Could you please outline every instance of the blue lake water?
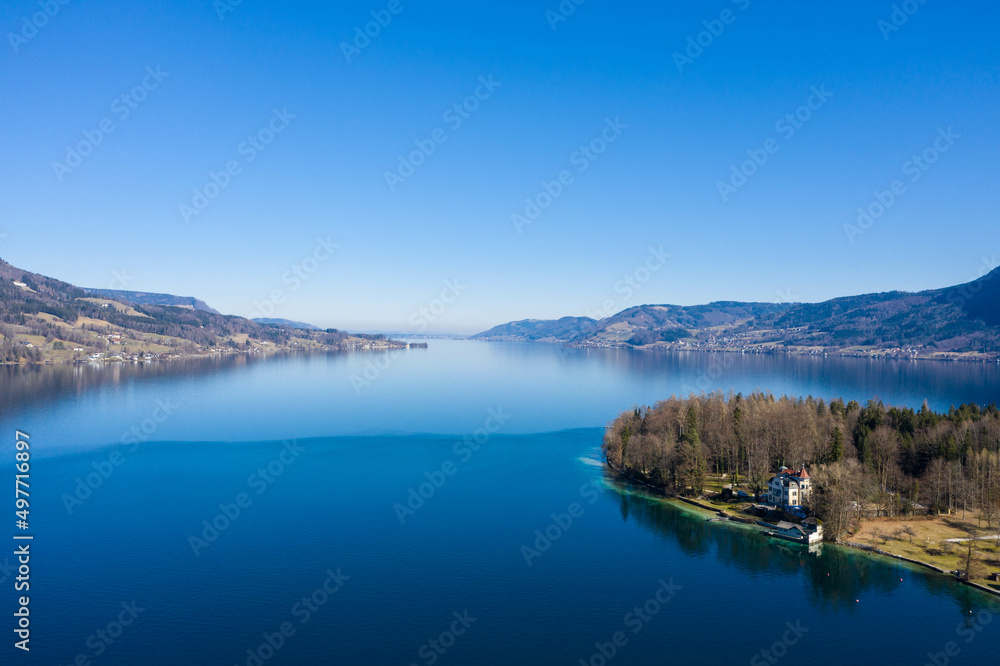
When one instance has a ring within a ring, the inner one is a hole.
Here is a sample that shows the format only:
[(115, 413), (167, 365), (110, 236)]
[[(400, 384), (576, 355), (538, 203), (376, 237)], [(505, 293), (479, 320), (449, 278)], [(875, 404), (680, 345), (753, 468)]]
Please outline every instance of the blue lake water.
[[(826, 545), (818, 552), (766, 538), (744, 527), (719, 525), (609, 478), (598, 456), (603, 424), (623, 408), (694, 390), (754, 390), (862, 399), (875, 395), (895, 404), (995, 402), (1000, 386), (996, 365), (686, 354), (648, 354), (611, 350), (565, 351), (556, 347), (432, 341), (430, 348), (385, 358), (372, 354), (282, 357), (256, 361), (240, 357), (161, 365), (6, 370), (0, 383), (4, 439), (0, 478), (10, 479), (14, 428), (30, 433), (36, 464), (32, 470), (32, 653), (13, 650), (13, 622), (6, 610), (1, 663), (118, 664), (475, 664), (816, 663), (931, 663), (928, 655), (952, 651), (951, 664), (997, 664), (1000, 625), (987, 597), (938, 575)], [(0, 569), (0, 602), (14, 611), (12, 581)]]

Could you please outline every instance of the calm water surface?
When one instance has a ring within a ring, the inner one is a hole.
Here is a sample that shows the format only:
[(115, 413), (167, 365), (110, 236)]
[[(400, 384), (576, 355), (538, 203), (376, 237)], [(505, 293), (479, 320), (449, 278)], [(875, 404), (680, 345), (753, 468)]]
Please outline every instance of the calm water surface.
[(939, 410), (964, 402), (1000, 402), (1000, 365), (984, 364), (691, 353), (651, 353), (609, 349), (567, 350), (550, 345), (431, 341), (429, 350), (416, 349), (394, 354), (341, 354), (255, 359), (242, 356), (161, 364), (51, 367), (32, 370), (0, 367), (0, 428), (34, 428), (44, 436), (46, 454), (110, 444), (152, 416), (160, 401), (177, 407), (150, 437), (162, 441), (251, 441), (364, 434), (462, 434), (481, 426), (490, 408), (502, 407), (512, 415), (503, 432), (525, 434), (604, 425), (619, 412), (636, 404), (651, 404), (672, 395), (714, 390), (750, 392), (758, 388), (776, 393), (864, 400), (877, 396), (889, 403), (919, 407), (924, 399)]
[[(10, 443), (15, 427), (30, 432), (38, 460), (33, 470), (32, 653), (26, 658), (12, 649), (12, 622), (6, 619), (1, 663), (71, 664), (81, 654), (93, 664), (589, 664), (616, 663), (768, 663), (762, 649), (793, 663), (923, 664), (953, 642), (951, 664), (999, 664), (1000, 627), (986, 597), (936, 575), (824, 545), (818, 552), (766, 538), (743, 527), (716, 524), (613, 481), (600, 464), (601, 426), (623, 408), (694, 390), (768, 391), (863, 399), (875, 394), (892, 403), (943, 407), (965, 401), (996, 402), (1000, 383), (996, 366), (795, 358), (631, 353), (613, 350), (569, 351), (546, 346), (434, 342), (391, 359), (367, 354), (281, 358), (248, 362), (244, 358), (138, 367), (8, 369), (0, 384), (4, 440), (0, 475), (11, 478)], [(137, 619), (108, 643), (100, 638), (134, 600)], [(120, 444), (121, 436), (135, 427), (138, 446)], [(173, 414), (153, 420), (159, 399)]]

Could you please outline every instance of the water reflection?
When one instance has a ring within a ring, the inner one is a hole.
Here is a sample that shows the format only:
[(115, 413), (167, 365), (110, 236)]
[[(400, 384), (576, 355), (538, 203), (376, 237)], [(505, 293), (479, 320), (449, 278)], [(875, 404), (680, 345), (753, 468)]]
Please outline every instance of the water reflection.
[(847, 548), (831, 544), (808, 546), (768, 537), (754, 527), (733, 523), (709, 522), (703, 515), (690, 512), (649, 494), (645, 489), (619, 480), (606, 473), (605, 480), (618, 494), (622, 518), (626, 522), (633, 521), (642, 527), (677, 544), (686, 554), (693, 556), (715, 556), (717, 560), (750, 574), (766, 574), (772, 576), (800, 576), (808, 583), (806, 591), (810, 603), (823, 610), (855, 612), (862, 593), (892, 594), (904, 585), (904, 580), (916, 581), (934, 595), (952, 599), (956, 604), (958, 617), (965, 619), (982, 611), (1000, 612), (1000, 600), (944, 577), (884, 558), (878, 558)]
[[(6, 365), (0, 366), (0, 414), (13, 413), (28, 405), (35, 406), (81, 395), (100, 386), (122, 384), (131, 382), (144, 383), (199, 376), (206, 376), (241, 370), (255, 364), (305, 356), (291, 351), (272, 354), (232, 354), (151, 362), (55, 364), (35, 366)], [(343, 356), (345, 352), (329, 352), (330, 356)]]
[(933, 408), (945, 410), (952, 405), (970, 402), (985, 404), (1000, 401), (1000, 365), (993, 363), (871, 359), (851, 357), (661, 351), (637, 351), (625, 349), (579, 349), (563, 352), (565, 360), (583, 359), (615, 367), (636, 378), (662, 376), (674, 378), (671, 389), (683, 395), (720, 389), (746, 392), (759, 389), (780, 393), (793, 387), (798, 394), (825, 398), (840, 397), (865, 401), (876, 396), (889, 403), (918, 406), (925, 397)]
[[(231, 355), (148, 363), (55, 365), (35, 367), (0, 366), (0, 422), (6, 416), (90, 393), (105, 393), (115, 399), (100, 405), (101, 411), (125, 396), (119, 387), (138, 387), (131, 402), (120, 402), (115, 418), (131, 420), (139, 416), (148, 401), (172, 390), (161, 385), (190, 377), (182, 392), (200, 404), (232, 413), (235, 421), (252, 421), (265, 438), (375, 433), (357, 414), (392, 402), (397, 408), (385, 415), (384, 432), (430, 432), (456, 434), (476, 425), (484, 402), (518, 411), (517, 432), (533, 433), (599, 426), (634, 404), (651, 404), (675, 394), (716, 390), (746, 392), (761, 389), (781, 394), (866, 400), (876, 396), (892, 404), (919, 407), (925, 398), (937, 410), (965, 402), (1000, 403), (1000, 366), (994, 364), (686, 352), (648, 352), (623, 349), (565, 349), (558, 345), (487, 343), (436, 339), (427, 348), (401, 355), (376, 372), (368, 367), (369, 353)], [(298, 430), (271, 428), (263, 417), (268, 411), (301, 412)], [(173, 433), (173, 437), (194, 438), (200, 424)], [(351, 381), (354, 377), (376, 377), (360, 391)], [(314, 416), (332, 410), (331, 428)], [(199, 376), (227, 377), (225, 382), (195, 381)], [(239, 396), (232, 404), (222, 404), (219, 396)], [(231, 432), (222, 438), (243, 438), (243, 432)], [(67, 420), (87, 418), (67, 414)]]

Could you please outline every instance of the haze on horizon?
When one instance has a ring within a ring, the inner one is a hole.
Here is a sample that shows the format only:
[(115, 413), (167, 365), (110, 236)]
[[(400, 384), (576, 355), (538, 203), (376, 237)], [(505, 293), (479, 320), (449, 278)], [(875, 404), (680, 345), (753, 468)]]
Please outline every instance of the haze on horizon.
[[(993, 33), (1000, 10), (992, 3), (846, 2), (829, 7), (755, 0), (618, 5), (598, 2), (421, 3), (404, 0), (287, 3), (187, 0), (169, 4), (12, 0), (0, 8), (0, 84), (9, 92), (3, 102), (0, 257), (22, 268), (80, 285), (191, 295), (228, 314), (272, 316), (347, 329), (473, 333), (510, 320), (608, 314), (643, 303), (699, 304), (714, 301), (814, 301), (866, 292), (939, 288), (971, 281), (998, 264), (1000, 44)], [(418, 314), (444, 295), (453, 301), (431, 321)]]

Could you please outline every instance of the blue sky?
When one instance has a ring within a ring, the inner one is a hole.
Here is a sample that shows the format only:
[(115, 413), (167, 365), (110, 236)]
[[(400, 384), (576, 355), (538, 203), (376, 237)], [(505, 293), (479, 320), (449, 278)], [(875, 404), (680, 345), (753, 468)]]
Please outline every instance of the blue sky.
[[(997, 221), (1000, 208), (999, 43), (995, 3), (912, 0), (894, 16), (893, 2), (812, 3), (752, 0), (677, 3), (585, 1), (564, 17), (559, 2), (269, 2), (193, 0), (169, 2), (9, 1), (0, 10), (0, 118), (1, 257), (15, 265), (82, 285), (196, 295), (223, 312), (246, 316), (255, 312), (355, 330), (474, 332), (513, 319), (592, 314), (643, 303), (695, 304), (715, 300), (814, 301), (861, 292), (941, 287), (974, 279), (1000, 255)], [(515, 224), (511, 215), (533, 213), (526, 199), (546, 205), (530, 224)], [(399, 166), (419, 145), (426, 149), (412, 173)], [(370, 40), (344, 48), (375, 19)], [(876, 213), (884, 211), (858, 227), (859, 206)], [(731, 181), (733, 166), (753, 175)], [(79, 162), (66, 152), (83, 144)], [(651, 262), (651, 248), (670, 259)]]

